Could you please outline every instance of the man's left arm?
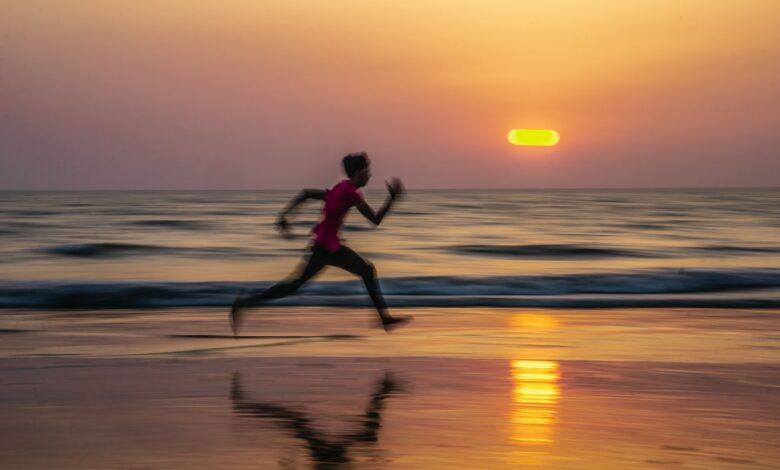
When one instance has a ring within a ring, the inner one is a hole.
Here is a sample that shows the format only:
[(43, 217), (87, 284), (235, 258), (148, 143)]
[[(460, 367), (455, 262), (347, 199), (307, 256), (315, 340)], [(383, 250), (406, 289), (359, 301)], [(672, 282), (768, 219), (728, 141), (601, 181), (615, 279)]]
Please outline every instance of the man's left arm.
[(275, 225), (281, 232), (285, 233), (289, 231), (289, 224), (285, 218), (298, 206), (309, 199), (324, 200), (328, 190), (312, 189), (303, 189), (298, 193), (278, 215)]

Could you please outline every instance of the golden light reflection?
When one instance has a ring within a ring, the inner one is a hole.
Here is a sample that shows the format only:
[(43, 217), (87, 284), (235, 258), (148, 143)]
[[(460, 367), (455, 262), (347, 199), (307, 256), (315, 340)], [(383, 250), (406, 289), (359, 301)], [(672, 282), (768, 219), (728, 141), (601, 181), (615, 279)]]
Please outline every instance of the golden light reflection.
[(538, 313), (531, 311), (522, 311), (511, 317), (511, 326), (513, 330), (524, 331), (545, 332), (543, 331), (554, 330), (560, 326), (559, 320), (554, 316), (544, 313)]
[(557, 404), (561, 392), (558, 383), (560, 379), (559, 364), (553, 361), (512, 360), (511, 365), (511, 370), (513, 385), (513, 405), (510, 421), (512, 425), (512, 439), (527, 445), (548, 445), (552, 443), (554, 426), (557, 421)]

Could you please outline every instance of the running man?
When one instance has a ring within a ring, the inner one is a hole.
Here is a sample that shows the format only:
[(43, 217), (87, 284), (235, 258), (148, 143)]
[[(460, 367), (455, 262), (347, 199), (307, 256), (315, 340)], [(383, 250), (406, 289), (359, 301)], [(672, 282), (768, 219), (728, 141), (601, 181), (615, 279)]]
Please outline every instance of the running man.
[(303, 189), (278, 216), (276, 227), (284, 234), (291, 230), (286, 216), (296, 207), (308, 199), (324, 200), (322, 220), (313, 228), (313, 239), (307, 259), (302, 263), (299, 272), (290, 280), (279, 282), (261, 293), (240, 295), (236, 298), (230, 313), (230, 321), (234, 336), (237, 336), (243, 322), (245, 308), (293, 294), (305, 283), (326, 266), (330, 265), (339, 267), (362, 278), (380, 318), (383, 328), (388, 331), (411, 320), (410, 316), (394, 317), (389, 314), (383, 297), (380, 291), (374, 266), (348, 247), (342, 244), (338, 236), (345, 217), (351, 207), (355, 206), (367, 219), (377, 226), (382, 222), (395, 202), (404, 192), (401, 181), (395, 177), (387, 186), (389, 195), (383, 206), (377, 213), (368, 205), (359, 189), (367, 184), (371, 177), (370, 164), (367, 153), (362, 152), (346, 155), (342, 161), (344, 170), (348, 178), (342, 181), (329, 190)]

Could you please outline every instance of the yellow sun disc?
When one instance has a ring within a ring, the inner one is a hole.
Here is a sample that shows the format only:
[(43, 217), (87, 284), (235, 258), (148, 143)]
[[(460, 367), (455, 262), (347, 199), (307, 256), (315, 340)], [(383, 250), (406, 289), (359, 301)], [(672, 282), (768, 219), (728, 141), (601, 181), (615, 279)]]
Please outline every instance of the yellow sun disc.
[(511, 144), (519, 146), (553, 146), (557, 144), (559, 140), (559, 134), (555, 130), (547, 129), (514, 129), (508, 132), (507, 139)]

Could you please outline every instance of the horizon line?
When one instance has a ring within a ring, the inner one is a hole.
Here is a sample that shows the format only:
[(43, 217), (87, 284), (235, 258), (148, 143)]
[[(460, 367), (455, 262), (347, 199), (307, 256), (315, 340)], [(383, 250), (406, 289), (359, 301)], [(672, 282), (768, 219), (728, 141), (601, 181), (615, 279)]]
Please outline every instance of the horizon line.
[[(604, 187), (502, 187), (490, 188), (460, 187), (434, 188), (428, 187), (410, 188), (414, 191), (595, 191), (599, 190), (610, 191), (627, 191), (634, 190), (638, 191), (661, 190), (780, 190), (780, 185), (776, 186), (644, 186), (630, 187), (626, 186)], [(0, 188), (0, 192), (191, 192), (195, 191), (214, 192), (282, 192), (297, 191), (314, 186), (309, 185), (304, 187), (273, 189), (242, 189), (208, 188), (193, 189), (179, 188), (175, 189), (167, 188), (115, 188), (109, 189), (105, 188), (63, 189), (10, 189)], [(367, 191), (381, 191), (381, 188), (363, 188)]]

